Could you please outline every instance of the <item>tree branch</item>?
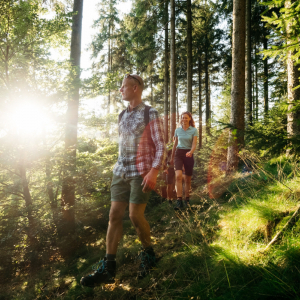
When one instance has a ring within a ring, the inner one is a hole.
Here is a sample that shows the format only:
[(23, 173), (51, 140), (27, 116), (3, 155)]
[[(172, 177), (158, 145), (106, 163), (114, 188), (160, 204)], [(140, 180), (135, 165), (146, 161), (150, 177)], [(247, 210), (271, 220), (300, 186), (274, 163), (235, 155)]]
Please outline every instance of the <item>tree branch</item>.
[(275, 243), (278, 238), (282, 233), (288, 226), (295, 216), (299, 213), (300, 209), (300, 204), (292, 216), (284, 226), (275, 236), (271, 241), (266, 247), (263, 251), (266, 251), (269, 247)]

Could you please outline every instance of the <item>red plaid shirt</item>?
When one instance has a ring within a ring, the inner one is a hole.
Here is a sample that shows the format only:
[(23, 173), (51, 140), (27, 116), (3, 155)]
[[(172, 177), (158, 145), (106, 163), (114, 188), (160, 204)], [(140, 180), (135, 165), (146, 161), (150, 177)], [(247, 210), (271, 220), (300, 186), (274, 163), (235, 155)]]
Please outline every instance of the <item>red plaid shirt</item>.
[(160, 169), (163, 165), (166, 154), (166, 150), (163, 131), (163, 125), (158, 113), (154, 108), (151, 108), (149, 112), (149, 123), (146, 129), (144, 117), (145, 104), (142, 102), (130, 112), (128, 107), (123, 115), (119, 125), (119, 155), (118, 160), (114, 168), (113, 173), (118, 176), (133, 177), (146, 174), (153, 168)]

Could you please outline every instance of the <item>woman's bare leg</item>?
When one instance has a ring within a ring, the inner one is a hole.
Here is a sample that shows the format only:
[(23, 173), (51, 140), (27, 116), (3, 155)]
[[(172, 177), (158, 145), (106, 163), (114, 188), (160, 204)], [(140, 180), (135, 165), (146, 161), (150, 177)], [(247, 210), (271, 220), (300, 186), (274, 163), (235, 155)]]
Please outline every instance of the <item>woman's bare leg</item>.
[(193, 176), (189, 176), (185, 175), (185, 197), (188, 198), (189, 198), (189, 195), (191, 187), (191, 177)]
[(182, 197), (182, 170), (177, 170), (175, 171), (176, 177), (176, 186), (177, 198), (180, 197)]

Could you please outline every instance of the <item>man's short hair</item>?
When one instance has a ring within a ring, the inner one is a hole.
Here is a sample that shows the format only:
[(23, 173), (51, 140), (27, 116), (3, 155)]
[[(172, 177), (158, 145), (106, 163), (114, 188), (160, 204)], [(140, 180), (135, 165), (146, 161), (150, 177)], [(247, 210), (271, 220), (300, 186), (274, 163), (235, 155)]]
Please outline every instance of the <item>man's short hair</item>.
[(125, 78), (130, 79), (134, 81), (139, 84), (139, 87), (140, 85), (142, 92), (144, 89), (144, 82), (143, 80), (139, 75), (135, 74), (129, 74), (129, 73), (125, 75)]

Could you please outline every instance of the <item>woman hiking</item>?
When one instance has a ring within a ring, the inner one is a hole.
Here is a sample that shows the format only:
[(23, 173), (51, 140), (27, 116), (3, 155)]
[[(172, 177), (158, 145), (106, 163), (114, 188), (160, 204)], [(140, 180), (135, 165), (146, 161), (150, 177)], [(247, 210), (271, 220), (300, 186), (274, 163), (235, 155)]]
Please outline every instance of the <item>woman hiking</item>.
[[(189, 195), (191, 184), (191, 178), (193, 173), (194, 161), (193, 154), (196, 148), (197, 144), (198, 131), (195, 127), (195, 123), (190, 112), (186, 111), (181, 114), (180, 119), (180, 127), (175, 130), (174, 137), (174, 143), (172, 151), (172, 155), (170, 163), (174, 163), (175, 167), (176, 181), (177, 198), (176, 205), (174, 209), (178, 210), (186, 206), (190, 206)], [(185, 170), (185, 200), (183, 203), (182, 186), (182, 171), (183, 165)]]

